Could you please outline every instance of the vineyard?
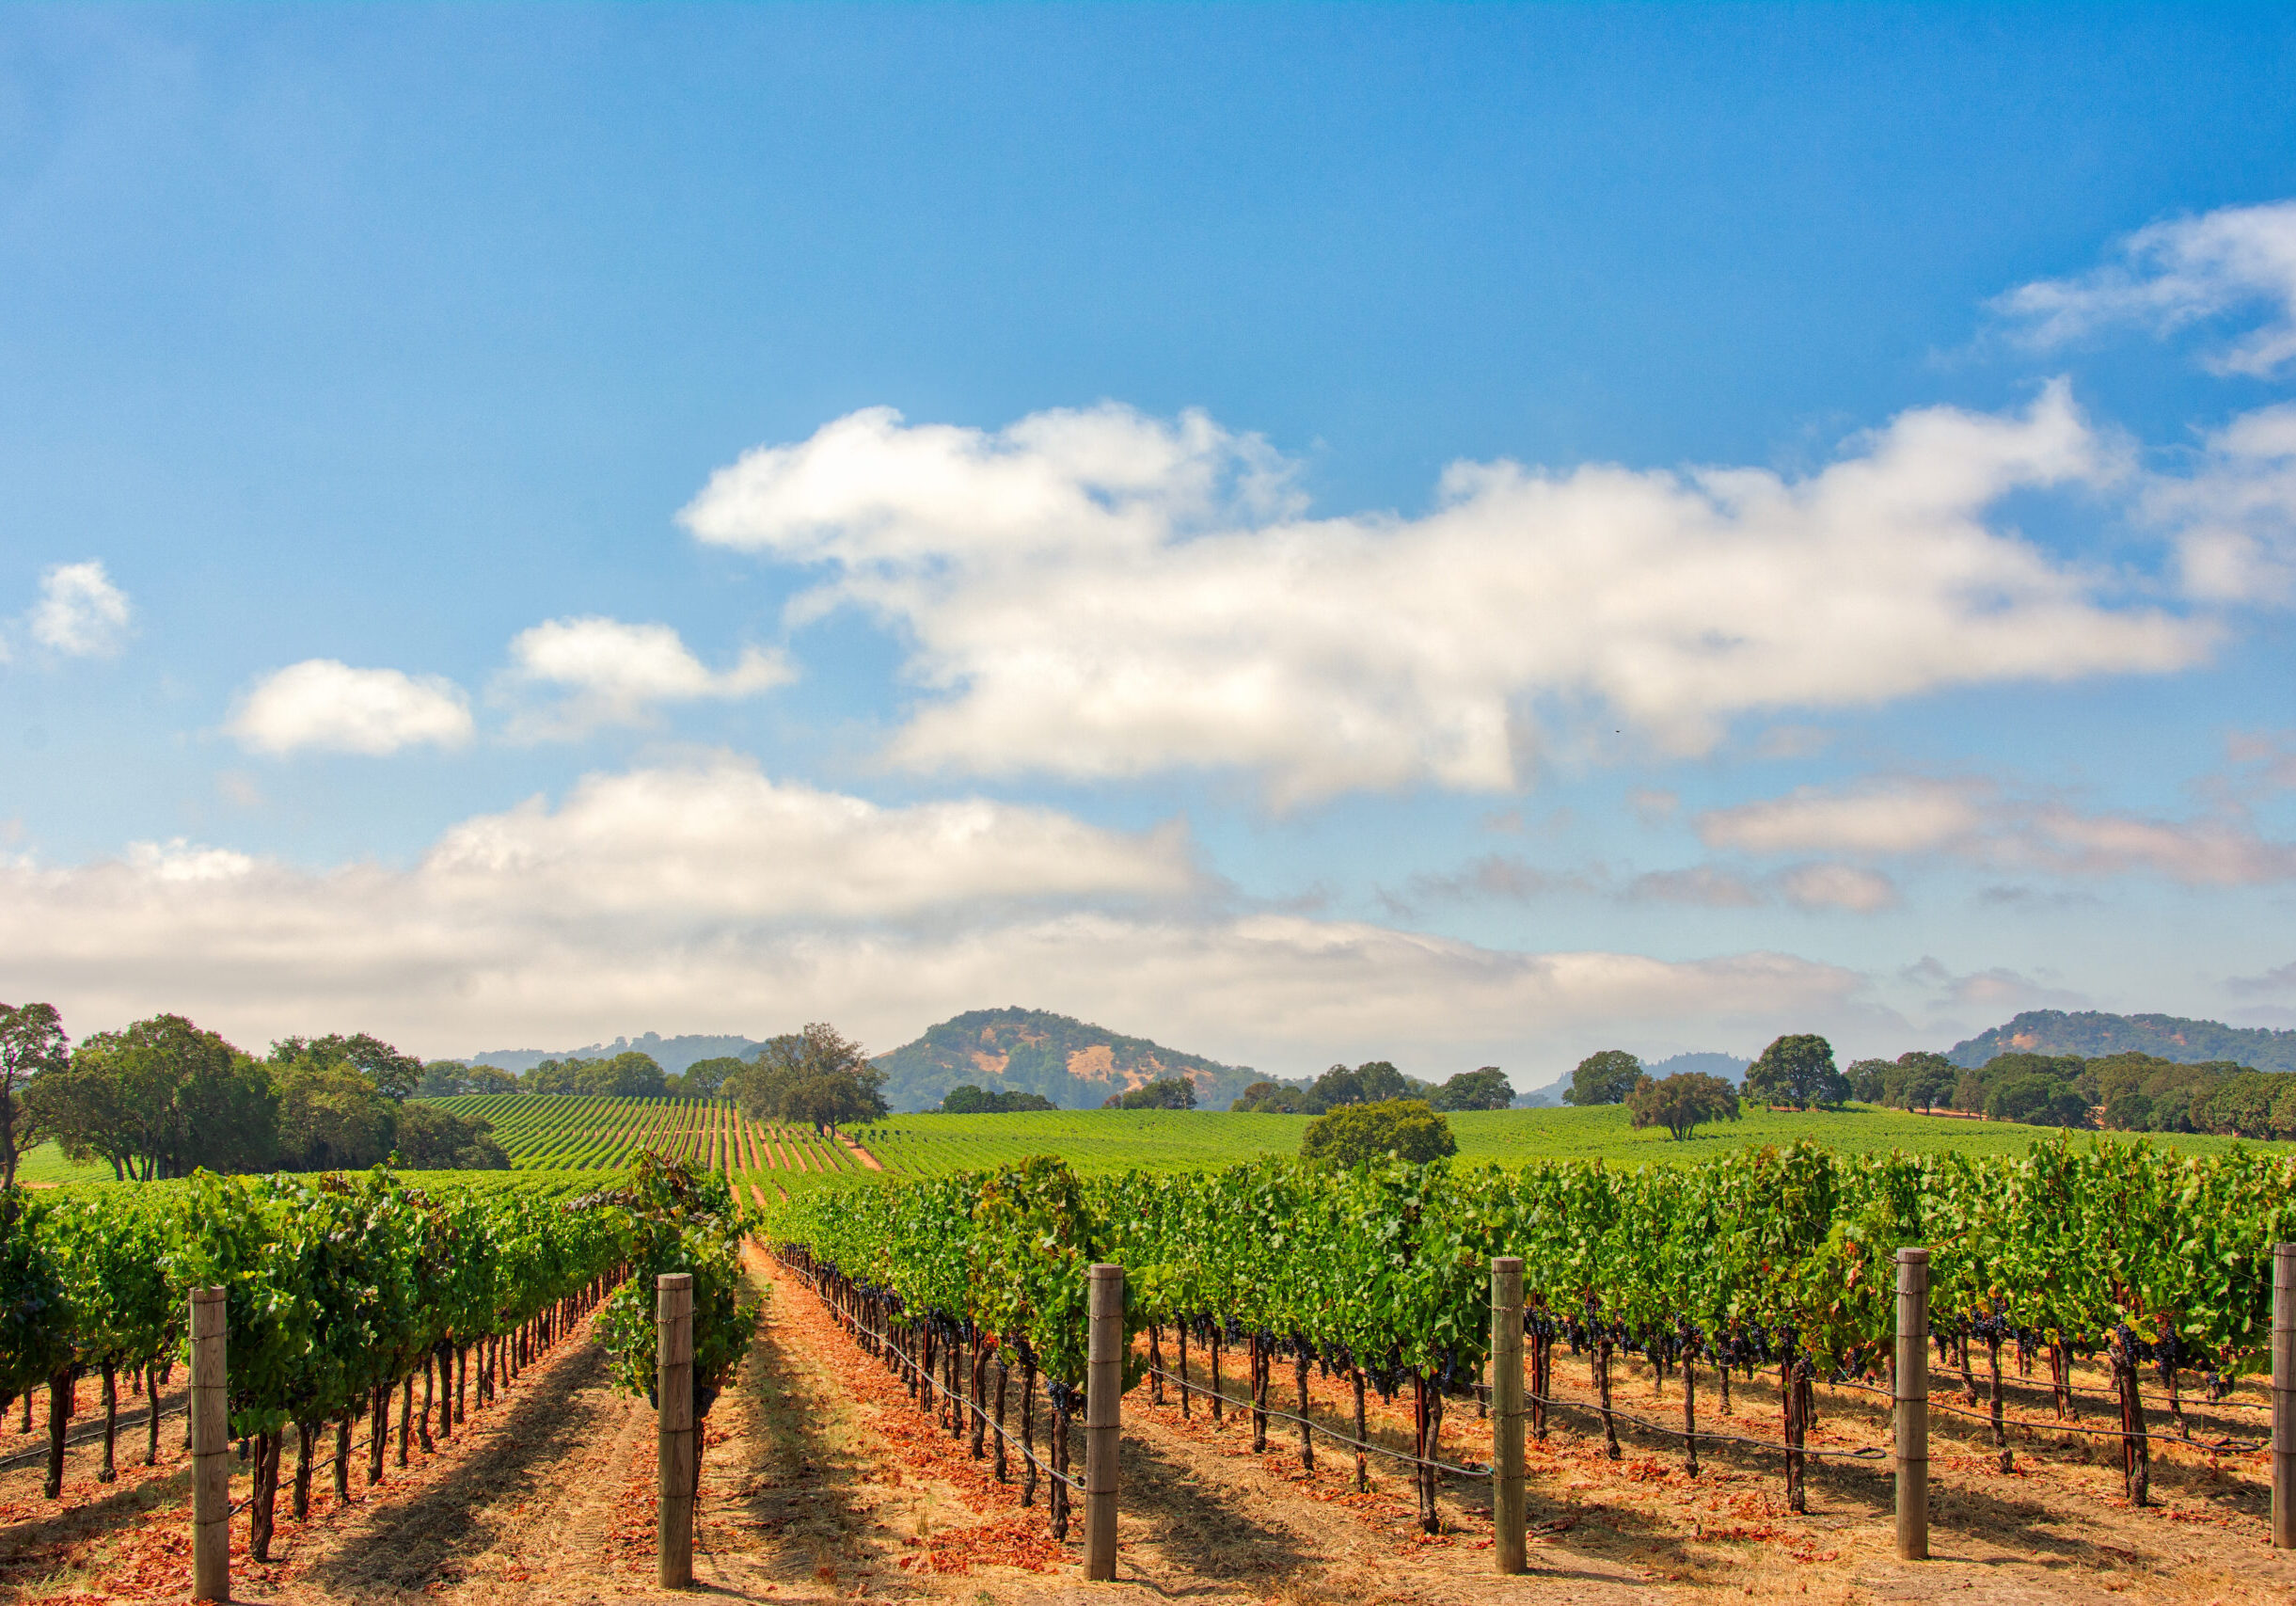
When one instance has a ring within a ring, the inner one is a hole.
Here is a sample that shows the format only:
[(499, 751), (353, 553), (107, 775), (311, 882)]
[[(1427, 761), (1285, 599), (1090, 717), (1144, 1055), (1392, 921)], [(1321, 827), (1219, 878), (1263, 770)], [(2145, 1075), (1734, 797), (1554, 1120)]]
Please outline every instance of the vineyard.
[(452, 1112), (486, 1120), (518, 1170), (574, 1171), (618, 1169), (641, 1153), (654, 1153), (726, 1177), (744, 1187), (752, 1183), (777, 1182), (784, 1192), (799, 1180), (861, 1172), (870, 1168), (852, 1148), (806, 1127), (754, 1121), (729, 1100), (497, 1094), (459, 1096), (438, 1102)]
[[(2211, 1153), (2058, 1137), (2011, 1157), (1719, 1147), (1677, 1165), (1629, 1169), (1566, 1160), (1330, 1169), (1275, 1155), (1216, 1164), (1189, 1111), (1038, 1114), (1037, 1153), (1004, 1161), (1004, 1118), (910, 1118), (869, 1132), (870, 1155), (749, 1123), (722, 1104), (550, 1097), (501, 1100), (511, 1172), (215, 1178), (24, 1195), (0, 1272), (8, 1426), (0, 1453), (61, 1509), (117, 1510), (101, 1491), (184, 1468), (181, 1360), (197, 1352), (196, 1288), (214, 1287), (229, 1378), (228, 1517), (239, 1566), (362, 1553), (398, 1587), (451, 1592), (463, 1575), (389, 1517), (395, 1501), (434, 1525), (490, 1487), (514, 1580), (546, 1578), (565, 1539), (516, 1538), (531, 1500), (621, 1512), (580, 1535), (588, 1575), (634, 1581), (651, 1558), (657, 1470), (629, 1448), (653, 1435), (657, 1273), (691, 1276), (690, 1414), (708, 1456), (659, 1464), (695, 1492), (713, 1588), (802, 1598), (927, 1593), (940, 1573), (983, 1568), (1029, 1600), (1027, 1577), (1075, 1564), (1091, 1480), (1088, 1423), (1122, 1411), (1125, 1564), (1211, 1581), (1248, 1573), (1251, 1600), (1318, 1566), (1335, 1593), (1454, 1598), (1491, 1570), (1501, 1422), (1528, 1433), (1532, 1548), (1592, 1581), (1731, 1580), (1789, 1594), (1889, 1497), (1900, 1248), (1926, 1248), (1934, 1474), (1946, 1522), (1996, 1534), (2015, 1508), (2101, 1534), (2134, 1559), (2199, 1546), (2214, 1568), (2264, 1566), (2272, 1244), (2296, 1238), (2296, 1156), (2253, 1146)], [(1117, 1170), (1091, 1143), (1119, 1139), (1198, 1150), (1195, 1164)], [(1086, 1341), (1097, 1263), (1122, 1268), (1104, 1353)], [(800, 1503), (834, 1498), (850, 1513), (830, 1530), (790, 1524)], [(1510, 1320), (1496, 1327), (1496, 1256), (1520, 1261)], [(602, 1471), (535, 1482), (542, 1455), (594, 1459)], [(34, 1535), (41, 1511), (0, 1485), (7, 1521)], [(182, 1598), (183, 1554), (150, 1573)], [(1218, 1544), (1181, 1542), (1216, 1510)], [(1639, 1533), (1674, 1532), (1662, 1566)]]
[[(1053, 1521), (1060, 1523), (1066, 1423), (1084, 1397), (1084, 1267), (1102, 1260), (1124, 1267), (1127, 1363), (1155, 1384), (1251, 1413), (1255, 1451), (1265, 1450), (1271, 1413), (1294, 1424), (1307, 1469), (1317, 1431), (1353, 1449), (1360, 1486), (1367, 1453), (1398, 1454), (1368, 1438), (1366, 1396), (1407, 1397), (1419, 1524), (1437, 1534), (1442, 1475), (1488, 1476), (1441, 1459), (1447, 1400), (1487, 1401), (1481, 1389), (1494, 1344), (1489, 1289), (1495, 1257), (1520, 1258), (1532, 1429), (1543, 1439), (1557, 1409), (1556, 1346), (1586, 1360), (1592, 1417), (1612, 1457), (1623, 1423), (1677, 1443), (1698, 1471), (1697, 1375), (1702, 1368), (1729, 1415), (1733, 1378), (1775, 1372), (1787, 1500), (1798, 1512), (1809, 1459), (1835, 1453), (1811, 1446), (1818, 1387), (1882, 1392), (1898, 1311), (1897, 1250), (1930, 1248), (1927, 1333), (1960, 1378), (2003, 1474), (2013, 1470), (2007, 1394), (2043, 1367), (2056, 1422), (2077, 1416), (2076, 1364), (2103, 1360), (2130, 1503), (2145, 1504), (2154, 1443), (2165, 1436), (2206, 1456), (2262, 1451), (2257, 1423), (2224, 1424), (2241, 1378), (2264, 1363), (2272, 1319), (2272, 1245), (2296, 1237), (2296, 1160), (2244, 1152), (2180, 1159), (2151, 1147), (2054, 1139), (2017, 1161), (1838, 1154), (1810, 1147), (1746, 1153), (1682, 1169), (1630, 1172), (1557, 1162), (1509, 1171), (1395, 1165), (1342, 1173), (1279, 1159), (1212, 1171), (1083, 1178), (1054, 1159), (845, 1194), (800, 1196), (768, 1216), (782, 1256), (829, 1299), (855, 1336), (946, 1404), (950, 1425), (990, 1420), (1003, 1445), (1008, 1382), (1032, 1403), (1040, 1379), (1052, 1409)], [(1632, 1356), (1680, 1380), (1680, 1426), (1623, 1413), (1613, 1402), (1614, 1371)], [(1310, 1371), (1353, 1391), (1342, 1421), (1315, 1421)], [(2164, 1387), (2174, 1432), (2146, 1428), (2147, 1371)], [(1288, 1409), (1269, 1406), (1278, 1360), (1292, 1373)], [(1243, 1367), (1242, 1398), (1223, 1392), (1223, 1356)], [(2214, 1437), (2194, 1439), (2187, 1415), (2209, 1419)]]
[(196, 1291), (218, 1291), (215, 1331), (230, 1368), (223, 1426), (244, 1445), (251, 1554), (267, 1560), (289, 1431), (296, 1443), (290, 1491), (294, 1519), (307, 1515), (315, 1473), (331, 1466), (337, 1500), (347, 1500), (358, 1425), (371, 1484), (384, 1478), (395, 1406), (399, 1467), (418, 1438), (426, 1452), (552, 1344), (602, 1305), (596, 1331), (634, 1391), (648, 1386), (654, 1355), (652, 1273), (672, 1268), (695, 1272), (697, 1415), (746, 1349), (750, 1302), (734, 1255), (743, 1217), (723, 1180), (645, 1154), (610, 1188), (579, 1172), (406, 1178), (388, 1171), (316, 1178), (196, 1176), (188, 1181), (89, 1190), (52, 1200), (7, 1201), (5, 1256), (0, 1258), (0, 1412), (21, 1400), (24, 1432), (32, 1432), (36, 1392), (45, 1420), (45, 1495), (59, 1495), (82, 1378), (100, 1378), (102, 1483), (114, 1481), (122, 1389), (149, 1402), (141, 1416), (145, 1464), (159, 1460), (163, 1393), (187, 1344)]

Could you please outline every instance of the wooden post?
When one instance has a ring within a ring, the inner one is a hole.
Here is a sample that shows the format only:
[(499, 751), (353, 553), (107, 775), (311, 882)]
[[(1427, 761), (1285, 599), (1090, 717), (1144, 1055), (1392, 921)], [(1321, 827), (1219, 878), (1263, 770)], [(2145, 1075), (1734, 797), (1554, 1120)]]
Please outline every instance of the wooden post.
[(228, 1327), (225, 1291), (219, 1287), (193, 1289), (190, 1298), (190, 1328), (192, 1340), (190, 1421), (194, 1474), (193, 1600), (222, 1602), (230, 1600), (229, 1458), (226, 1335)]
[(1091, 1581), (1111, 1581), (1116, 1577), (1118, 1473), (1117, 1461), (1121, 1417), (1124, 1286), (1122, 1266), (1102, 1263), (1090, 1267), (1085, 1479), (1085, 1578)]
[(658, 1582), (665, 1588), (686, 1588), (692, 1582), (692, 1543), (694, 1471), (692, 1356), (692, 1274), (666, 1273), (657, 1276), (657, 1523)]
[(1497, 1572), (1514, 1576), (1528, 1571), (1525, 1497), (1523, 1261), (1514, 1257), (1496, 1257), (1491, 1264), (1491, 1349), (1495, 1547)]
[(1897, 1305), (1895, 1416), (1895, 1507), (1896, 1554), (1901, 1561), (1928, 1559), (1927, 1427), (1929, 1296), (1929, 1249), (1907, 1247), (1897, 1251)]
[(2279, 1244), (2273, 1249), (2272, 1388), (2272, 1548), (2296, 1549), (2296, 1244)]

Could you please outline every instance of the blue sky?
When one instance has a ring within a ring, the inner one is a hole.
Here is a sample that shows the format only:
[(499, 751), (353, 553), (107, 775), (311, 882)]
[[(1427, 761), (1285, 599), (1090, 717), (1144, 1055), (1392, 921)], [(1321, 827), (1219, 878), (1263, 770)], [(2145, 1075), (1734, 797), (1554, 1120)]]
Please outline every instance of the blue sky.
[(1495, 1061), (1535, 1087), (1593, 1047), (1754, 1049), (1781, 1029), (1822, 1029), (1857, 1054), (1938, 1045), (2040, 1004), (2296, 1024), (2296, 731), (2288, 625), (2296, 554), (2296, 22), (2282, 8), (19, 8), (0, 16), (0, 977), (87, 1031), (171, 1008), (242, 1039), (365, 1026), (429, 1054), (831, 1019), (881, 1048), (961, 1008), (1022, 1002), (1290, 1074), (1379, 1055), (1429, 1075)]

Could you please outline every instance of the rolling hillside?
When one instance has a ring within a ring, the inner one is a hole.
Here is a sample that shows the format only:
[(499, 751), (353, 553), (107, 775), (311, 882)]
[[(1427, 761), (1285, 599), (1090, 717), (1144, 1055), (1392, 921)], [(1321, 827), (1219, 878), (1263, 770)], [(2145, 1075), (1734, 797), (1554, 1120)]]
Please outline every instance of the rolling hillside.
[(876, 1057), (875, 1063), (887, 1073), (885, 1094), (896, 1112), (934, 1109), (950, 1088), (968, 1083), (990, 1089), (1038, 1092), (1065, 1109), (1098, 1107), (1107, 1097), (1166, 1075), (1187, 1074), (1196, 1082), (1200, 1107), (1223, 1108), (1258, 1076), (1251, 1069), (1223, 1064), (1052, 1012), (1013, 1008), (972, 1010), (929, 1027), (920, 1039)]
[(2016, 1015), (2011, 1021), (1956, 1045), (1945, 1056), (1961, 1066), (1976, 1067), (2001, 1053), (2019, 1051), (2091, 1057), (2133, 1051), (2185, 1064), (2225, 1059), (2264, 1071), (2296, 1072), (2296, 1031), (2233, 1027), (2215, 1022), (2157, 1014), (2120, 1015), (2096, 1011), (2033, 1010)]

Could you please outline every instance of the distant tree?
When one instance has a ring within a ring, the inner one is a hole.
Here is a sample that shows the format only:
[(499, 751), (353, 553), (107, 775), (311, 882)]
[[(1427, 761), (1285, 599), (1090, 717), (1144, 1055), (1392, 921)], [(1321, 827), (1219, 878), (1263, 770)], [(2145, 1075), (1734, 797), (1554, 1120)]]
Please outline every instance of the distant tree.
[(347, 1062), (304, 1057), (272, 1069), (277, 1094), (277, 1153), (279, 1169), (291, 1171), (359, 1169), (375, 1165), (390, 1155), (397, 1135), (397, 1105)]
[(1192, 1078), (1183, 1075), (1155, 1079), (1120, 1094), (1114, 1094), (1104, 1101), (1102, 1107), (1133, 1109), (1149, 1108), (1173, 1109), (1194, 1109), (1196, 1103), (1196, 1088)]
[(20, 1156), (46, 1138), (32, 1107), (25, 1103), (25, 1093), (36, 1079), (69, 1066), (69, 1042), (56, 1010), (47, 1003), (32, 1003), (18, 1007), (0, 1005), (0, 1208), (12, 1219), (13, 1196), (5, 1190), (12, 1188)]
[(412, 1096), (420, 1099), (437, 1099), (456, 1096), (471, 1090), (468, 1083), (469, 1068), (458, 1061), (438, 1060), (426, 1062)]
[(526, 1090), (515, 1074), (492, 1065), (477, 1064), (469, 1067), (465, 1077), (466, 1091), (476, 1094), (517, 1093)]
[(39, 1120), (74, 1161), (103, 1160), (123, 1181), (181, 1177), (200, 1167), (223, 1172), (270, 1169), (276, 1146), (277, 1091), (264, 1066), (182, 1016), (162, 1015), (84, 1039), (65, 1069), (45, 1073), (27, 1089)]
[(952, 1089), (942, 1099), (940, 1108), (942, 1113), (964, 1114), (995, 1114), (1055, 1110), (1054, 1103), (1041, 1094), (1021, 1089), (985, 1090), (976, 1085), (965, 1084)]
[(1474, 1071), (1455, 1074), (1443, 1084), (1428, 1100), (1431, 1107), (1438, 1111), (1491, 1110), (1511, 1107), (1515, 1090), (1499, 1067), (1486, 1066)]
[(845, 1038), (827, 1023), (812, 1023), (798, 1033), (776, 1036), (760, 1049), (754, 1061), (728, 1078), (720, 1090), (736, 1099), (753, 1119), (808, 1122), (825, 1130), (878, 1119), (889, 1110), (882, 1093), (883, 1073), (870, 1062), (858, 1042)]
[(1831, 1046), (1824, 1037), (1809, 1034), (1788, 1034), (1774, 1040), (1746, 1072), (1744, 1089), (1748, 1097), (1768, 1104), (1787, 1103), (1811, 1107), (1836, 1105), (1851, 1097), (1848, 1080), (1836, 1066)]
[(1851, 1089), (1851, 1097), (1862, 1103), (1875, 1104), (1887, 1104), (1891, 1074), (1897, 1069), (1890, 1061), (1876, 1058), (1868, 1058), (1854, 1062), (1844, 1072)]
[(1371, 1061), (1352, 1069), (1344, 1064), (1334, 1065), (1318, 1078), (1310, 1090), (1326, 1111), (1347, 1105), (1381, 1102), (1433, 1090), (1429, 1086), (1403, 1075), (1390, 1061)]
[(1699, 1123), (1741, 1119), (1738, 1092), (1725, 1079), (1702, 1073), (1679, 1073), (1658, 1080), (1643, 1074), (1624, 1101), (1633, 1129), (1664, 1126), (1676, 1140), (1686, 1140)]
[(1389, 1156), (1421, 1164), (1456, 1153), (1457, 1146), (1447, 1121), (1423, 1100), (1389, 1100), (1341, 1106), (1309, 1123), (1303, 1135), (1302, 1157), (1343, 1169)]
[(1951, 1107), (1957, 1111), (1971, 1114), (1982, 1114), (1985, 1108), (1987, 1095), (1984, 1078), (1974, 1070), (1963, 1069), (1956, 1077), (1951, 1100)]
[(2084, 1098), (2066, 1082), (2050, 1075), (2030, 1073), (2008, 1078), (1995, 1086), (1988, 1094), (1985, 1112), (1990, 1119), (2050, 1126), (2078, 1127), (2085, 1124), (2089, 1108)]
[(1940, 1054), (1918, 1051), (1900, 1055), (1891, 1071), (1891, 1096), (1885, 1101), (1905, 1108), (1931, 1109), (1940, 1103), (1949, 1103), (1961, 1070)]
[(1262, 1080), (1250, 1085), (1229, 1106), (1231, 1111), (1319, 1115), (1324, 1113), (1326, 1107), (1312, 1090), (1269, 1080)]
[(673, 1089), (689, 1097), (713, 1097), (718, 1095), (728, 1079), (745, 1070), (748, 1063), (735, 1057), (725, 1056), (698, 1060), (689, 1065)]
[(269, 1059), (273, 1065), (285, 1065), (302, 1062), (316, 1066), (346, 1064), (364, 1076), (387, 1097), (401, 1101), (414, 1094), (422, 1078), (424, 1067), (418, 1057), (404, 1054), (371, 1034), (361, 1032), (349, 1035), (332, 1034), (313, 1040), (296, 1036), (274, 1042)]
[(492, 1134), (492, 1124), (483, 1119), (456, 1115), (433, 1104), (408, 1104), (396, 1112), (395, 1151), (402, 1165), (410, 1169), (510, 1169), (512, 1161)]
[(1581, 1106), (1622, 1104), (1643, 1072), (1640, 1060), (1630, 1052), (1613, 1049), (1597, 1052), (1582, 1060), (1573, 1071), (1571, 1086), (1560, 1094), (1565, 1104)]

